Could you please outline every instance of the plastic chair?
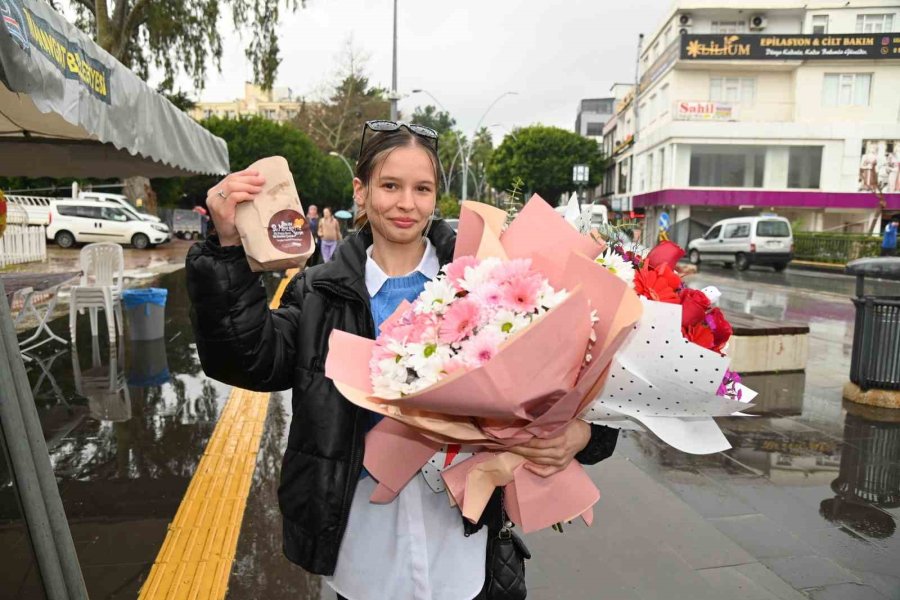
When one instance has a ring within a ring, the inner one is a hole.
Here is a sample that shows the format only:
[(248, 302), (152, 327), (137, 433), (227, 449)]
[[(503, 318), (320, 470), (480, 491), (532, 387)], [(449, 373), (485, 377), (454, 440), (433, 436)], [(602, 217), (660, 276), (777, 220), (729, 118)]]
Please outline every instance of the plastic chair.
[(104, 308), (110, 345), (115, 345), (117, 327), (120, 336), (124, 334), (124, 323), (121, 303), (124, 275), (124, 253), (121, 245), (114, 243), (91, 243), (82, 248), (80, 255), (80, 264), (82, 272), (80, 283), (70, 289), (70, 314), (69, 323), (71, 344), (76, 343), (76, 324), (77, 312), (83, 314), (85, 309), (89, 310), (91, 326), (91, 333), (94, 338), (98, 335), (98, 309)]

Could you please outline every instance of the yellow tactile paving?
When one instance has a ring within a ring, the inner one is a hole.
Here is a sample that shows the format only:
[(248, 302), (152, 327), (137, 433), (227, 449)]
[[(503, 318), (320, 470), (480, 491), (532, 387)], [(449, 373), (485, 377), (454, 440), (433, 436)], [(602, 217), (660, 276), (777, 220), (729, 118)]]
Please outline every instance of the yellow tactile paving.
[[(235, 556), (242, 520), (252, 480), (268, 407), (269, 394), (233, 388), (221, 414), (159, 552), (139, 596), (141, 600), (216, 600), (225, 598), (232, 564)], [(287, 284), (297, 271), (292, 269), (281, 282), (271, 302), (271, 307), (276, 307)]]

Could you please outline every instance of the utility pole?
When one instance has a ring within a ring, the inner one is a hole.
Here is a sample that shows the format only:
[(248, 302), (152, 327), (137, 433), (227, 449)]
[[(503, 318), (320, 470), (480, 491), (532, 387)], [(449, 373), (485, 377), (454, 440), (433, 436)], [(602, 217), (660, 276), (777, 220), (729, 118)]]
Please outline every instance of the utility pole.
[(392, 88), (390, 102), (390, 119), (395, 122), (398, 118), (398, 111), (397, 62), (397, 8), (398, 0), (394, 0), (393, 7), (393, 56), (392, 79)]

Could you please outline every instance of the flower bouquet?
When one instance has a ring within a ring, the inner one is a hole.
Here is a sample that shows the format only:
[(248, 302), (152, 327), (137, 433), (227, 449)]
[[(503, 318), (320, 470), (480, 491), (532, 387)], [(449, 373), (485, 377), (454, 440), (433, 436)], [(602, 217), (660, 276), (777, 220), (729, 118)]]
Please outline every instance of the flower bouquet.
[(636, 249), (629, 250), (621, 244), (612, 244), (595, 260), (632, 287), (644, 304), (644, 315), (632, 334), (613, 359), (609, 383), (583, 417), (591, 422), (619, 428), (648, 429), (669, 445), (688, 453), (707, 454), (731, 447), (712, 417), (738, 415), (757, 394), (740, 384), (740, 377), (729, 369), (730, 362), (724, 353), (733, 330), (721, 310), (715, 306), (721, 294), (714, 286), (699, 290), (686, 287), (675, 271), (677, 261), (685, 254), (674, 242), (661, 242), (645, 255)]
[(642, 307), (637, 295), (620, 279), (593, 260), (600, 248), (593, 240), (576, 232), (541, 199), (534, 197), (505, 230), (506, 213), (483, 204), (464, 202), (454, 259), (412, 304), (403, 304), (383, 324), (377, 341), (338, 331), (332, 333), (325, 373), (347, 399), (364, 408), (386, 416), (367, 436), (364, 466), (378, 483), (372, 502), (388, 502), (447, 444), (474, 446), (482, 450), (462, 460), (448, 447), (442, 478), (452, 502), (458, 505), (466, 518), (477, 521), (496, 486), (504, 486), (505, 511), (526, 533), (581, 516), (590, 524), (599, 492), (577, 462), (546, 479), (523, 468), (524, 458), (503, 450), (531, 439), (551, 437), (584, 412), (604, 385), (613, 357), (641, 317)]

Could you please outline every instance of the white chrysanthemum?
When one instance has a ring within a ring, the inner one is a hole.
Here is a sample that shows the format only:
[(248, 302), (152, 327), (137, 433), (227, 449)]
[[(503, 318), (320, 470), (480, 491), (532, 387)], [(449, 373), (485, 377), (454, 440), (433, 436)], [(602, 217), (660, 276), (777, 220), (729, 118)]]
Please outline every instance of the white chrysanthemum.
[(506, 309), (500, 309), (493, 314), (489, 322), (485, 327), (501, 334), (505, 337), (512, 335), (530, 325), (531, 320), (528, 316), (518, 312)]
[(452, 285), (445, 278), (439, 278), (425, 283), (424, 290), (420, 295), (418, 299), (420, 302), (416, 304), (416, 311), (420, 313), (435, 313), (442, 314), (446, 308), (456, 298), (456, 293)]
[(409, 355), (405, 362), (408, 367), (414, 369), (418, 377), (436, 381), (443, 371), (445, 363), (452, 357), (452, 352), (449, 346), (442, 344), (435, 344), (410, 344), (407, 346)]
[(544, 309), (549, 310), (554, 308), (563, 302), (566, 298), (568, 294), (567, 290), (563, 289), (556, 291), (545, 280), (538, 295), (538, 306)]
[(463, 278), (459, 282), (460, 287), (470, 292), (477, 290), (481, 285), (490, 280), (491, 274), (501, 263), (500, 259), (492, 256), (481, 261), (478, 265), (466, 267)]
[(594, 261), (601, 265), (631, 286), (633, 285), (634, 277), (634, 268), (633, 264), (625, 259), (610, 248), (596, 258)]

